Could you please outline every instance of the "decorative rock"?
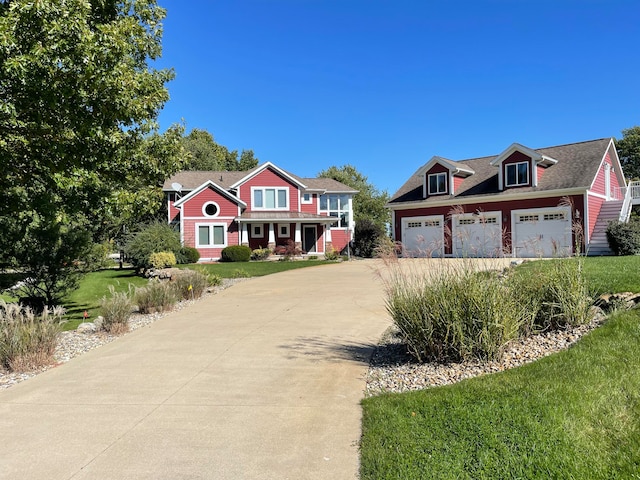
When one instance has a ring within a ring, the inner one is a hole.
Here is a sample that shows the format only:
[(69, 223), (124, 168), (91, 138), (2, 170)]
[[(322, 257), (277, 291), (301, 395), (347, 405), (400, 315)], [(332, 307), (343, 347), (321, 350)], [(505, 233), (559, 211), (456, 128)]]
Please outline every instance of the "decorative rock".
[(87, 334), (88, 333), (95, 333), (98, 329), (95, 323), (85, 322), (80, 324), (79, 324), (76, 330), (79, 333)]
[(98, 316), (93, 322), (96, 327), (97, 331), (98, 330), (102, 329), (102, 326), (104, 321), (104, 317), (102, 316)]

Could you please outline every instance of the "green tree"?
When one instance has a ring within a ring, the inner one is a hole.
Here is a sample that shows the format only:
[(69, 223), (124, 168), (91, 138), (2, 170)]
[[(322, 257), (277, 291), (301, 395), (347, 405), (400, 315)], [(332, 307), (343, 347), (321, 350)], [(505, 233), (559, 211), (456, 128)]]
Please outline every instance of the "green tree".
[[(3, 166), (0, 172), (0, 180), (5, 188), (0, 204), (0, 262), (22, 267), (49, 303), (59, 301), (72, 283), (64, 279), (71, 276), (91, 237), (95, 237), (119, 192), (136, 192), (144, 185), (154, 185), (181, 167), (174, 154), (161, 158), (150, 155), (160, 144), (176, 153), (176, 132), (157, 136), (157, 114), (169, 97), (165, 85), (173, 76), (172, 70), (157, 70), (149, 66), (149, 61), (159, 58), (161, 50), (162, 20), (166, 12), (152, 0), (60, 0), (54, 1), (0, 0), (0, 156)], [(60, 244), (66, 248), (64, 255), (47, 255), (48, 248)]]
[(184, 148), (190, 153), (191, 157), (186, 165), (187, 170), (242, 171), (251, 169), (258, 165), (258, 159), (254, 157), (253, 150), (242, 150), (239, 159), (237, 150), (229, 151), (228, 148), (215, 142), (213, 135), (206, 130), (198, 129), (193, 129), (189, 134), (184, 137), (183, 141)]
[(640, 126), (635, 126), (621, 131), (623, 135), (621, 140), (616, 140), (616, 147), (618, 152), (625, 176), (629, 178), (640, 178)]
[(385, 191), (381, 191), (369, 182), (367, 177), (358, 171), (354, 166), (348, 164), (340, 167), (333, 166), (320, 172), (317, 176), (325, 178), (332, 178), (348, 186), (353, 188), (359, 192), (354, 197), (354, 218), (356, 222), (367, 219), (373, 222), (384, 230), (386, 230), (386, 226), (390, 221), (390, 215), (389, 211), (385, 206), (389, 199), (389, 194)]

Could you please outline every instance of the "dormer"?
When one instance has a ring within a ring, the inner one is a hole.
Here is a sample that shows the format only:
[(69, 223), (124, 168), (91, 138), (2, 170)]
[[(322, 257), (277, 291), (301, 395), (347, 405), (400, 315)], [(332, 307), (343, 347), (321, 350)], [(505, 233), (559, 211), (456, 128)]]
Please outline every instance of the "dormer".
[(423, 176), (423, 198), (440, 195), (454, 195), (457, 189), (465, 178), (475, 173), (470, 167), (438, 156), (434, 156), (418, 171), (418, 175)]
[(522, 187), (536, 187), (543, 173), (548, 167), (557, 163), (557, 160), (539, 153), (518, 143), (515, 143), (510, 146), (491, 162), (491, 165), (499, 167), (498, 182), (500, 191), (507, 189)]

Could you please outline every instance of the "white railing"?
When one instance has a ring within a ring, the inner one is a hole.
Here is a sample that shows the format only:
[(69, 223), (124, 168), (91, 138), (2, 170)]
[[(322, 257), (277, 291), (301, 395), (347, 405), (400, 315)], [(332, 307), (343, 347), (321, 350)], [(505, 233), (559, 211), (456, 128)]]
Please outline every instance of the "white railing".
[(634, 204), (634, 200), (640, 199), (640, 182), (636, 181), (630, 182), (627, 187), (622, 187), (614, 189), (614, 198), (624, 201), (619, 216), (619, 221), (626, 222), (629, 218), (632, 206)]

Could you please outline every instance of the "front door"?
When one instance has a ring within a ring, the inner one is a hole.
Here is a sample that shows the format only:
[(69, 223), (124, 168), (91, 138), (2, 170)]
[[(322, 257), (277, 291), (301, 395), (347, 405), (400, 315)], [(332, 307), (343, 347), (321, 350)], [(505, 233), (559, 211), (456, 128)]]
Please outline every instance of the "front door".
[(307, 253), (314, 253), (318, 250), (316, 249), (317, 235), (317, 231), (315, 225), (303, 225), (303, 240), (302, 249)]

